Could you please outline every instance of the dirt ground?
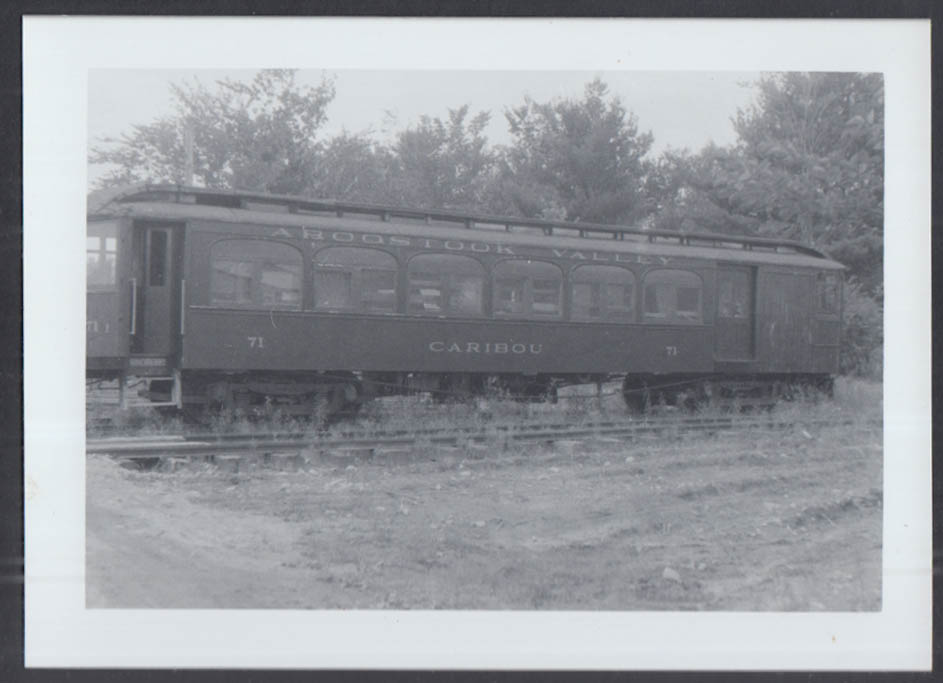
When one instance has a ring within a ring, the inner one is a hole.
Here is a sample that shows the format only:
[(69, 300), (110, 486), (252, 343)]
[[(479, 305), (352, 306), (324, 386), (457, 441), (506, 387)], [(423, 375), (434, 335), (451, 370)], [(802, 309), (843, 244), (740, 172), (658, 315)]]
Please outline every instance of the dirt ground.
[(741, 430), (708, 435), (652, 436), (629, 443), (608, 439), (501, 450), (498, 446), (392, 452), (371, 459), (308, 453), (308, 462), (295, 472), (255, 466), (232, 474), (208, 465), (169, 472), (130, 470), (105, 457), (90, 457), (87, 473), (87, 603), (88, 607), (247, 608), (706, 610), (878, 610), (881, 606), (882, 511), (882, 441), (880, 428), (859, 425), (816, 428), (799, 423), (787, 430)]

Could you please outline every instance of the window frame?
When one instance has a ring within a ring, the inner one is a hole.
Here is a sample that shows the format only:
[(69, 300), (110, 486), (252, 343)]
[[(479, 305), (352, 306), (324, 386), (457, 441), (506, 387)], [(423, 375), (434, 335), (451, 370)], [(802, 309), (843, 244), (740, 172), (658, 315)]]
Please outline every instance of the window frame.
[[(487, 316), (487, 288), (490, 272), (479, 259), (467, 255), (444, 252), (423, 252), (411, 256), (406, 263), (405, 270), (406, 294), (406, 312), (410, 315), (426, 317), (455, 317), (482, 318)], [(412, 310), (413, 288), (413, 275), (423, 270), (414, 270), (414, 264), (417, 260), (443, 258), (454, 261), (461, 260), (477, 269), (477, 275), (479, 282), (477, 311), (456, 310), (452, 305), (453, 294), (460, 289), (455, 282), (457, 277), (468, 278), (475, 277), (471, 273), (457, 272), (457, 270), (426, 271), (429, 275), (438, 276), (439, 295), (444, 304), (439, 311), (430, 311)]]
[[(88, 221), (86, 231), (86, 292), (101, 292), (116, 291), (118, 287), (118, 237), (120, 221), (116, 220)], [(89, 282), (89, 276), (92, 271), (88, 260), (93, 254), (95, 258), (95, 268), (108, 261), (108, 256), (112, 257), (108, 282)], [(111, 234), (101, 231), (94, 233), (89, 229), (93, 226), (106, 226), (111, 226)], [(89, 249), (89, 239), (94, 239), (98, 240), (96, 248)], [(113, 249), (108, 249), (110, 240)]]
[(171, 249), (172, 241), (170, 229), (156, 226), (152, 227), (149, 226), (146, 231), (146, 253), (145, 278), (146, 286), (154, 288), (162, 288), (168, 286), (169, 274), (171, 262)]
[[(396, 255), (386, 250), (370, 246), (338, 245), (331, 245), (320, 248), (311, 255), (311, 274), (308, 280), (312, 286), (311, 299), (311, 310), (318, 312), (335, 313), (357, 313), (387, 315), (396, 315), (400, 313), (400, 298), (401, 284), (400, 279), (401, 265)], [(347, 305), (337, 306), (319, 305), (317, 277), (322, 272), (346, 273), (349, 277), (349, 301)], [(392, 275), (392, 308), (368, 307), (369, 299), (364, 296), (364, 272), (387, 273)], [(318, 263), (318, 260), (326, 253), (337, 250), (375, 253), (389, 259), (393, 268), (382, 268), (374, 264), (365, 265), (359, 263), (330, 265)]]
[[(643, 323), (650, 324), (675, 325), (705, 325), (705, 295), (704, 278), (698, 273), (692, 270), (681, 268), (659, 268), (647, 270), (642, 279), (641, 298), (641, 319)], [(653, 282), (649, 279), (662, 273), (682, 273), (697, 279), (698, 305), (697, 318), (678, 315), (683, 312), (678, 308), (679, 293), (682, 288), (693, 288), (693, 284), (669, 280)], [(654, 316), (658, 314), (648, 312), (648, 286), (663, 284), (673, 285), (673, 291), (669, 301), (671, 305), (664, 318)]]
[[(715, 319), (719, 320), (743, 322), (753, 320), (755, 313), (755, 284), (756, 280), (755, 267), (748, 266), (731, 267), (726, 264), (721, 264), (716, 273), (716, 286)], [(731, 285), (738, 284), (744, 285), (741, 289), (731, 286), (729, 293), (724, 286), (725, 282)], [(724, 310), (725, 304), (734, 304), (733, 312)], [(733, 276), (745, 278), (739, 283), (735, 283)], [(742, 298), (737, 296), (738, 291), (746, 296)], [(742, 309), (737, 310), (736, 304), (742, 304)], [(727, 294), (731, 295), (728, 301)]]
[[(636, 323), (638, 319), (638, 277), (633, 270), (619, 266), (607, 264), (580, 264), (571, 269), (567, 278), (570, 301), (569, 319), (582, 322), (591, 322), (629, 324)], [(593, 288), (596, 288), (600, 313), (599, 318), (588, 315), (577, 315), (575, 288), (579, 285), (590, 285), (590, 296), (593, 296)], [(623, 302), (625, 298), (625, 285), (631, 286), (630, 300), (632, 305), (627, 311), (628, 315), (621, 317), (613, 317), (609, 311), (625, 311), (625, 309), (610, 306), (609, 291), (609, 285), (617, 285), (623, 287)], [(587, 278), (578, 272), (605, 272), (614, 273), (618, 272), (627, 275), (627, 279), (605, 278)]]
[[(536, 258), (519, 257), (519, 258), (503, 259), (494, 263), (490, 271), (492, 316), (496, 319), (557, 320), (564, 319), (564, 292), (566, 281), (565, 272), (560, 265), (552, 261)], [(498, 270), (506, 263), (533, 263), (550, 266), (559, 274), (556, 313), (550, 314), (534, 311), (534, 303), (535, 281), (547, 281), (547, 276), (528, 274), (523, 278), (499, 277)], [(506, 282), (515, 282), (524, 285), (520, 288), (524, 310), (520, 313), (506, 312), (499, 309), (498, 295), (503, 287), (499, 284), (502, 280)]]
[[(211, 243), (209, 250), (209, 260), (210, 280), (208, 290), (209, 305), (216, 307), (224, 307), (251, 310), (274, 310), (297, 311), (303, 310), (304, 302), (304, 251), (299, 247), (286, 241), (269, 239), (255, 236), (228, 236)], [(218, 246), (228, 242), (244, 242), (283, 247), (292, 251), (298, 258), (292, 263), (274, 261), (271, 257), (246, 260), (224, 258), (219, 260), (245, 264), (251, 266), (250, 287), (250, 301), (246, 302), (217, 300), (215, 286), (215, 265), (217, 260), (215, 253)], [(264, 302), (263, 275), (266, 267), (271, 265), (286, 266), (297, 266), (297, 302)]]

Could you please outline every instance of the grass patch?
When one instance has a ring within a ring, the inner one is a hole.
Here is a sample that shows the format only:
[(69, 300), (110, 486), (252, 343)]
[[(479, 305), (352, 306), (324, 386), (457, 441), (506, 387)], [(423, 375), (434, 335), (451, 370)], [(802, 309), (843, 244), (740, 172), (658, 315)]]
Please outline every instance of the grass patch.
[[(417, 428), (446, 429), (458, 426), (493, 433), (495, 444), (525, 423), (539, 421), (567, 424), (576, 428), (596, 422), (626, 420), (630, 415), (622, 399), (620, 383), (612, 382), (603, 385), (602, 395), (596, 396), (596, 385), (577, 385), (560, 389), (557, 403), (524, 402), (500, 398), (480, 398), (462, 402), (439, 403), (427, 395), (387, 397), (376, 399), (366, 404), (356, 419), (341, 420), (328, 426), (275, 411), (262, 417), (233, 414), (205, 416), (196, 424), (178, 415), (169, 415), (154, 408), (135, 408), (123, 410), (114, 405), (93, 403), (91, 393), (86, 412), (88, 438), (94, 438), (111, 434), (146, 436), (201, 431), (216, 434), (245, 434), (261, 432), (289, 432), (315, 435), (337, 435), (349, 430), (414, 433)], [(864, 379), (840, 377), (836, 379), (833, 399), (816, 392), (801, 393), (793, 400), (780, 402), (768, 410), (745, 412), (714, 404), (700, 405), (694, 414), (706, 417), (743, 415), (745, 420), (754, 420), (758, 414), (769, 415), (772, 420), (800, 424), (832, 418), (872, 420), (881, 418), (883, 407), (883, 388), (881, 383)], [(691, 413), (679, 408), (658, 406), (651, 413), (656, 416), (687, 415)]]

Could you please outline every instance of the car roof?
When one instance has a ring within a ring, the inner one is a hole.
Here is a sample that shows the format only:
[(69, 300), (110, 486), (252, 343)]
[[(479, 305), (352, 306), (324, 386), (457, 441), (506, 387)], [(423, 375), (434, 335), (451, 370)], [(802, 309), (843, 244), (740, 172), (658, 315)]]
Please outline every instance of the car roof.
[(655, 231), (628, 227), (407, 208), (329, 200), (315, 200), (290, 196), (215, 190), (169, 185), (139, 185), (92, 193), (88, 200), (89, 216), (124, 215), (175, 220), (201, 220), (233, 223), (361, 231), (408, 237), (427, 237), (445, 240), (470, 239), (500, 244), (537, 247), (713, 260), (749, 264), (779, 264), (836, 270), (845, 268), (819, 250), (792, 241), (713, 233)]

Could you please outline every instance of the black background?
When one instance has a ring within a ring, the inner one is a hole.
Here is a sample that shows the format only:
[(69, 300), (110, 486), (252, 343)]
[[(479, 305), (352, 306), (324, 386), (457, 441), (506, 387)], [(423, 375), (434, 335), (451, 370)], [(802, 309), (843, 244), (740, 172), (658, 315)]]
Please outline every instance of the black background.
[[(843, 681), (893, 678), (900, 680), (935, 680), (931, 673), (805, 673), (645, 672), (570, 672), (262, 671), (190, 670), (180, 671), (64, 670), (23, 668), (23, 570), (22, 261), (22, 17), (26, 15), (76, 15), (425, 16), (568, 17), (783, 18), (926, 18), (932, 19), (933, 115), (933, 177), (940, 171), (940, 33), (941, 3), (930, 0), (838, 1), (650, 0), (580, 3), (575, 0), (498, 0), (477, 2), (402, 0), (297, 1), (279, 0), (153, 0), (146, 2), (131, 0), (8, 0), (0, 5), (0, 198), (0, 329), (4, 337), (0, 352), (0, 568), (0, 681), (256, 681), (334, 680), (341, 681), (414, 681), (434, 679), (453, 681), (539, 680), (543, 681), (578, 680), (762, 680)], [(934, 594), (940, 594), (940, 522), (934, 514)], [(940, 275), (941, 239), (932, 240), (933, 276)], [(934, 470), (933, 485), (934, 511), (943, 493), (943, 475)], [(932, 214), (934, 229), (939, 223), (941, 204), (938, 193), (934, 193)], [(942, 665), (940, 640), (934, 636), (933, 661), (935, 670)], [(939, 398), (940, 374), (934, 363), (934, 399)], [(934, 600), (934, 625), (940, 625), (940, 603)], [(942, 342), (934, 334), (932, 349), (936, 360)], [(934, 400), (933, 427), (939, 423), (939, 401)]]

